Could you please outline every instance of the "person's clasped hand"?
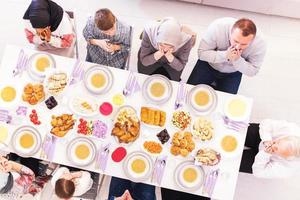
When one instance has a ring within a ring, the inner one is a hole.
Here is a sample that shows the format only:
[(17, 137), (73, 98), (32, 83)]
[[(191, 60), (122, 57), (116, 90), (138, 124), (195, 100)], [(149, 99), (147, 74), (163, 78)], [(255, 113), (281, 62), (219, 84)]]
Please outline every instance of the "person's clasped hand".
[(231, 62), (235, 61), (239, 59), (242, 53), (242, 50), (238, 48), (237, 47), (232, 45), (233, 46), (230, 46), (227, 50), (226, 54), (227, 60)]
[(118, 197), (114, 199), (117, 200), (133, 200), (133, 198), (131, 196), (129, 191), (127, 190), (126, 190), (121, 197)]
[(97, 39), (96, 41), (95, 39), (95, 44), (104, 50), (111, 53), (113, 52), (113, 49), (111, 48), (111, 44), (107, 42), (110, 40), (106, 39)]
[(172, 48), (168, 49), (168, 50), (165, 54), (165, 56), (167, 59), (169, 63), (173, 62), (174, 58), (173, 52), (173, 48)]
[(50, 41), (51, 37), (51, 32), (50, 27), (47, 27), (43, 29), (43, 31), (39, 33), (39, 38), (40, 36), (41, 40), (48, 42)]

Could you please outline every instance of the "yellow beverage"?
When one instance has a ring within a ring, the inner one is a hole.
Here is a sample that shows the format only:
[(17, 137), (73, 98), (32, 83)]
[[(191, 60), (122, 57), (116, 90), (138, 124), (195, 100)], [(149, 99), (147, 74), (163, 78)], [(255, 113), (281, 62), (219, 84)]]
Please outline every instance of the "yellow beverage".
[(118, 95), (114, 95), (112, 101), (114, 102), (112, 103), (118, 106), (120, 106), (124, 104), (124, 96), (121, 94), (116, 94)]
[(77, 157), (78, 158), (82, 160), (86, 159), (89, 155), (90, 153), (90, 151), (87, 145), (83, 144), (81, 144), (77, 146), (75, 150), (75, 154)]
[(152, 84), (150, 88), (150, 90), (151, 94), (155, 97), (160, 97), (164, 95), (165, 91), (165, 87), (162, 83), (158, 82), (156, 82)]
[(7, 127), (3, 126), (0, 126), (0, 140), (1, 142), (5, 142), (6, 140), (8, 135), (8, 131)]
[(191, 183), (195, 181), (197, 178), (197, 171), (193, 168), (188, 168), (184, 170), (183, 175), (183, 179), (187, 182)]
[(45, 69), (49, 67), (50, 67), (50, 62), (48, 58), (44, 56), (45, 57), (41, 57), (37, 59), (36, 63), (36, 67), (37, 71), (41, 72), (45, 72)]
[(21, 147), (25, 148), (26, 149), (31, 148), (34, 144), (34, 139), (32, 133), (26, 132), (20, 137), (20, 143)]
[(235, 137), (228, 135), (224, 137), (221, 142), (221, 145), (224, 151), (229, 152), (230, 152), (234, 151), (237, 147), (238, 142), (237, 141)]
[(144, 161), (145, 160), (139, 159), (137, 159), (133, 161), (131, 165), (131, 167), (133, 171), (134, 172), (138, 174), (143, 173), (145, 171), (146, 165)]
[(195, 103), (200, 106), (204, 106), (208, 104), (209, 102), (209, 96), (207, 92), (205, 91), (198, 91), (195, 96), (194, 99)]
[(228, 110), (230, 114), (234, 117), (241, 117), (245, 115), (246, 111), (246, 106), (247, 106), (245, 102), (239, 99), (234, 99), (229, 103), (228, 108)]
[(100, 88), (104, 86), (106, 82), (106, 77), (101, 73), (97, 73), (93, 75), (92, 74), (91, 81), (92, 86), (97, 87), (95, 88)]
[(1, 91), (1, 98), (4, 100), (2, 101), (9, 102), (13, 101), (16, 97), (16, 92), (15, 88), (8, 86), (6, 87), (4, 87)]

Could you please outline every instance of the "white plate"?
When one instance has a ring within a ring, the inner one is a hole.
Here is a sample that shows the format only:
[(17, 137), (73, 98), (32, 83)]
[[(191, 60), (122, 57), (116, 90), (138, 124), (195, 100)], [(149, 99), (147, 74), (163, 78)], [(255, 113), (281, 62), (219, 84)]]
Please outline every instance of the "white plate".
[[(123, 168), (124, 172), (129, 179), (136, 182), (145, 181), (150, 178), (151, 175), (153, 170), (153, 162), (150, 156), (143, 152), (141, 152), (137, 151), (130, 154), (126, 157), (124, 162), (123, 163)], [(131, 169), (131, 165), (134, 160), (137, 160), (135, 159), (139, 159), (143, 160), (146, 166), (144, 172), (140, 173), (136, 173)]]
[[(113, 84), (114, 80), (114, 79), (113, 75), (111, 71), (108, 67), (100, 65), (97, 65), (90, 68), (85, 72), (84, 77), (84, 85), (89, 92), (96, 95), (104, 94), (108, 92), (111, 88)], [(97, 73), (97, 74), (101, 74), (106, 77), (106, 82), (103, 84), (105, 85), (100, 88), (97, 88), (91, 85), (90, 80), (93, 75)]]
[[(236, 96), (232, 97), (225, 103), (224, 112), (226, 116), (232, 120), (237, 121), (243, 121), (247, 120), (248, 117), (250, 112), (250, 108), (248, 104), (248, 102), (246, 98), (241, 96)], [(234, 108), (237, 113), (238, 114), (233, 114), (229, 111), (229, 107), (232, 106), (233, 103), (238, 103), (240, 104), (235, 106), (240, 106), (243, 108), (240, 108), (241, 110), (238, 108)]]
[[(193, 161), (185, 161), (183, 162), (177, 166), (174, 172), (174, 179), (176, 184), (182, 189), (189, 192), (199, 190), (201, 187), (205, 179), (205, 173), (202, 167), (200, 166), (196, 166)], [(193, 182), (190, 183), (184, 180), (183, 179), (183, 174), (185, 169), (188, 169), (186, 168), (191, 168), (195, 170), (198, 178)]]
[[(142, 92), (143, 96), (148, 102), (156, 105), (165, 103), (171, 98), (173, 90), (172, 85), (169, 79), (168, 80), (165, 76), (159, 75), (152, 75), (146, 79), (142, 87)], [(163, 84), (166, 90), (163, 96), (158, 98), (151, 95), (150, 90), (151, 84), (156, 82)]]
[[(44, 84), (45, 92), (48, 94), (56, 97), (57, 96), (63, 96), (69, 85), (69, 81), (70, 81), (68, 73), (66, 71), (54, 69), (48, 69), (50, 70), (46, 70), (46, 75), (44, 80)], [(57, 93), (52, 93), (52, 95), (49, 91), (49, 79), (52, 75), (57, 74), (59, 73), (63, 73), (66, 74), (66, 85), (63, 89), (63, 90)]]
[(113, 129), (115, 124), (117, 121), (117, 117), (119, 116), (120, 112), (124, 110), (124, 109), (128, 109), (133, 111), (134, 112), (137, 119), (138, 120), (139, 120), (140, 125), (140, 129), (137, 137), (133, 142), (127, 143), (120, 143), (118, 138), (119, 137), (115, 136), (114, 137), (116, 140), (118, 144), (126, 145), (124, 146), (130, 145), (136, 141), (140, 136), (141, 130), (141, 123), (139, 119), (136, 111), (132, 106), (126, 105), (119, 108), (119, 109), (114, 116), (113, 119), (112, 129)]
[[(142, 124), (147, 127), (151, 128), (160, 129), (164, 129), (166, 127), (167, 121), (168, 120), (167, 117), (167, 112), (157, 107), (153, 106), (142, 106), (141, 108), (140, 106), (139, 112), (140, 110), (139, 115), (139, 117)], [(155, 125), (148, 124), (142, 121), (141, 118), (141, 109), (142, 107), (146, 107), (154, 110), (158, 110), (162, 112), (165, 112), (166, 116), (165, 123), (163, 126)]]
[[(51, 54), (43, 52), (44, 53), (36, 53), (32, 55), (29, 59), (28, 65), (28, 69), (27, 71), (29, 76), (34, 80), (42, 82), (45, 78), (47, 73), (47, 70), (46, 69), (56, 68), (56, 65), (54, 57)], [(47, 57), (50, 63), (50, 65), (48, 68), (47, 67), (44, 72), (38, 71), (35, 66), (37, 59), (41, 57)]]
[[(11, 139), (11, 144), (14, 151), (16, 153), (21, 156), (26, 157), (28, 157), (32, 156), (38, 152), (41, 146), (41, 136), (38, 130), (31, 126), (22, 126), (17, 129), (14, 132)], [(34, 144), (32, 147), (28, 148), (23, 148), (20, 144), (19, 142), (21, 137), (25, 134), (23, 133), (28, 133), (32, 135), (34, 139)]]
[[(67, 157), (71, 163), (77, 166), (87, 166), (91, 164), (95, 159), (96, 155), (96, 150), (97, 152), (96, 146), (92, 140), (91, 140), (87, 137), (76, 137), (68, 144), (66, 154), (67, 152)], [(88, 148), (90, 152), (87, 158), (83, 159), (78, 158), (75, 153), (76, 149), (79, 145), (84, 145)]]
[[(99, 105), (96, 100), (92, 97), (87, 96), (83, 97), (75, 96), (71, 98), (69, 102), (69, 106), (72, 112), (80, 116), (87, 117), (92, 117), (98, 114), (99, 106)], [(85, 109), (81, 105), (82, 102), (86, 102), (91, 106), (93, 111)]]
[[(204, 117), (197, 117), (193, 119), (191, 125), (191, 132), (194, 138), (197, 138), (195, 139), (200, 140), (204, 142), (204, 141), (208, 141), (212, 140), (215, 136), (215, 127), (213, 122), (210, 118)], [(199, 137), (201, 136), (198, 136), (195, 129), (194, 128), (194, 124), (198, 121), (202, 119), (205, 120), (211, 123), (212, 127), (212, 138), (210, 139), (203, 140)]]
[(16, 81), (15, 83), (11, 82), (10, 82), (8, 83), (1, 84), (0, 90), (0, 94), (1, 96), (2, 94), (2, 90), (7, 87), (11, 87), (14, 88), (14, 89), (16, 93), (15, 98), (11, 101), (7, 102), (9, 101), (4, 101), (0, 95), (0, 108), (1, 107), (5, 108), (14, 106), (18, 104), (22, 99), (21, 96), (22, 98), (22, 87), (21, 89), (20, 85), (16, 84)]
[[(213, 112), (216, 108), (218, 102), (218, 98), (216, 93), (214, 89), (211, 87), (207, 85), (203, 84), (199, 84), (191, 89), (188, 95), (188, 104), (193, 111), (198, 115), (207, 115)], [(201, 106), (197, 105), (194, 101), (195, 96), (198, 91), (204, 91), (208, 94), (210, 99), (209, 103), (205, 106)]]
[[(153, 157), (158, 156), (162, 154), (164, 150), (163, 146), (160, 141), (159, 142), (157, 138), (157, 140), (149, 139), (150, 140), (146, 140), (141, 143), (141, 146), (142, 150), (148, 154)], [(161, 145), (162, 149), (163, 150), (159, 153), (152, 153), (147, 150), (144, 146), (145, 141), (146, 142), (151, 142), (149, 141), (154, 142), (155, 142)]]
[[(227, 158), (232, 158), (238, 156), (240, 154), (242, 154), (242, 151), (244, 144), (242, 141), (242, 139), (239, 133), (234, 132), (229, 130), (225, 130), (228, 132), (223, 132), (223, 134), (218, 136), (218, 146), (219, 152), (220, 152), (222, 157)], [(237, 144), (236, 148), (232, 151), (225, 151), (222, 147), (222, 141), (224, 137), (229, 136), (230, 136), (235, 138), (237, 142)]]

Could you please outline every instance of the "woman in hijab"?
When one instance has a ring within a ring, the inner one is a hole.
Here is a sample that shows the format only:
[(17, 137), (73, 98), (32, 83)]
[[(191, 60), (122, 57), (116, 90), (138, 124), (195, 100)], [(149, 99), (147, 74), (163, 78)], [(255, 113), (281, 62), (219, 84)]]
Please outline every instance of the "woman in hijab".
[(172, 80), (179, 81), (182, 72), (188, 60), (189, 55), (192, 48), (195, 42), (195, 38), (196, 34), (191, 32), (187, 28), (180, 25), (176, 19), (172, 18), (166, 18), (159, 22), (152, 23), (145, 28), (143, 34), (142, 43), (138, 55), (138, 72), (150, 75), (153, 74), (161, 74), (167, 77)]
[(254, 176), (264, 178), (287, 178), (299, 172), (300, 168), (300, 128), (296, 124), (280, 120), (265, 119), (259, 124), (249, 124), (245, 145), (248, 149), (244, 150), (240, 170), (241, 172), (252, 173)]
[[(74, 45), (74, 37), (75, 39), (74, 29), (67, 13), (63, 11), (61, 7), (54, 2), (50, 0), (32, 0), (32, 1), (25, 13), (23, 18), (26, 22), (26, 26), (25, 30), (26, 36), (28, 41), (36, 46), (40, 50), (50, 51), (52, 53), (60, 55), (68, 54), (72, 54), (75, 52), (66, 51), (67, 48), (71, 48)], [(65, 51), (60, 51), (56, 49), (62, 49)], [(72, 57), (72, 55), (64, 55), (68, 56)]]

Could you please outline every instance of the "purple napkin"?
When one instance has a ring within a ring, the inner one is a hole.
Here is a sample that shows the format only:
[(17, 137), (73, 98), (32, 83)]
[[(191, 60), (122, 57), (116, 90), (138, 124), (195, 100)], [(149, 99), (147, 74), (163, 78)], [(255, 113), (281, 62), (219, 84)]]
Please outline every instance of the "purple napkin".
[(44, 142), (42, 148), (42, 149), (46, 156), (48, 160), (53, 161), (54, 156), (54, 152), (55, 150), (57, 138), (56, 137), (49, 134), (48, 133), (45, 137)]
[(100, 169), (104, 172), (107, 166), (107, 163), (110, 149), (109, 151), (109, 149), (111, 144), (109, 142), (108, 144), (102, 145), (98, 152), (97, 160), (97, 164)]
[(166, 164), (167, 160), (167, 156), (163, 155), (165, 156), (162, 156), (156, 159), (155, 166), (154, 165), (154, 170), (155, 170), (153, 175), (154, 181), (160, 185), (162, 180), (162, 176), (163, 177)]

